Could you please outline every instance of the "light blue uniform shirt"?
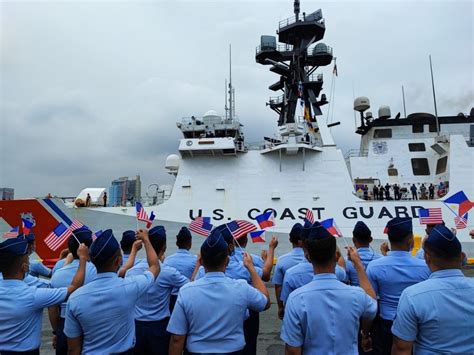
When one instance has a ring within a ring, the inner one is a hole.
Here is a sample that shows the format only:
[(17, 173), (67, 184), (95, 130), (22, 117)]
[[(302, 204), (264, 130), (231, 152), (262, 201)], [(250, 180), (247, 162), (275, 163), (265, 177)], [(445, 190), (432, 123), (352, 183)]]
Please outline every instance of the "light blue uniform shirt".
[[(123, 254), (122, 259), (122, 266), (124, 266), (126, 262), (127, 262), (130, 256), (130, 254)], [(135, 265), (142, 260), (137, 257), (136, 257), (134, 262), (134, 266)]]
[(367, 275), (380, 301), (380, 317), (385, 320), (393, 320), (395, 317), (399, 299), (402, 291), (408, 287), (425, 280), (429, 277), (430, 271), (424, 261), (411, 256), (410, 252), (406, 251), (392, 251), (386, 256), (370, 262), (367, 268)]
[[(250, 255), (252, 258), (254, 266), (258, 267), (263, 269), (264, 264), (264, 260), (260, 257), (254, 254), (250, 254)], [(240, 248), (239, 248), (235, 250), (235, 254), (238, 259), (243, 262), (243, 252), (244, 254), (245, 250), (240, 250)]]
[(431, 354), (435, 353), (450, 354), (474, 354), (474, 279), (465, 277), (460, 269), (449, 269), (433, 272), (427, 280), (407, 288), (402, 293), (397, 311), (397, 316), (392, 327), (392, 333), (399, 338), (406, 341), (414, 341), (414, 354)]
[(16, 351), (16, 352), (33, 350), (40, 347), (43, 308), (58, 304), (64, 301), (67, 295), (67, 288), (58, 289), (40, 288), (28, 286), (23, 280), (0, 280), (0, 351)]
[(377, 311), (377, 302), (369, 296), (359, 287), (349, 286), (337, 280), (335, 274), (325, 273), (314, 275), (312, 282), (294, 291), (289, 297), (286, 305), (281, 334), (281, 339), (287, 344), (294, 347), (302, 347), (305, 354), (358, 354), (358, 338), (360, 318), (373, 319)]
[[(184, 249), (178, 249), (178, 251), (174, 254), (166, 257), (164, 264), (173, 267), (177, 270), (184, 276), (190, 280), (193, 272), (196, 265), (197, 259), (197, 255), (191, 254), (188, 250)], [(172, 292), (172, 295), (177, 295), (179, 290), (180, 289), (175, 287)]]
[(122, 352), (126, 351), (133, 347), (135, 342), (135, 334), (134, 311), (137, 300), (153, 285), (154, 277), (150, 270), (141, 275), (125, 278), (119, 278), (115, 272), (99, 273), (94, 280), (75, 291), (70, 297), (67, 303), (64, 332), (67, 337), (74, 338), (83, 336), (82, 354), (104, 354)]
[[(71, 283), (79, 267), (79, 259), (75, 259), (69, 264), (61, 268), (56, 271), (51, 279), (51, 287), (55, 288), (68, 287)], [(86, 271), (84, 284), (86, 284), (93, 280), (96, 277), (97, 273), (95, 266), (90, 262), (86, 262)], [(66, 307), (66, 301), (61, 304), (60, 316), (65, 319)]]
[(50, 281), (33, 276), (29, 274), (27, 274), (23, 281), (29, 286), (32, 286), (40, 288), (50, 288), (51, 286)]
[(267, 299), (261, 292), (249, 285), (243, 280), (235, 280), (228, 277), (222, 272), (207, 272), (203, 278), (183, 286), (179, 292), (177, 301), (168, 326), (167, 331), (173, 334), (182, 335), (187, 335), (186, 346), (190, 352), (205, 353), (233, 352), (243, 349), (245, 345), (243, 326), (247, 308), (258, 312), (263, 311), (267, 303)]
[[(236, 280), (246, 280), (248, 284), (251, 284), (251, 278), (250, 274), (243, 264), (243, 261), (239, 260), (239, 257), (235, 254), (229, 257), (229, 262), (226, 268), (225, 273), (226, 276)], [(202, 278), (205, 274), (205, 270), (203, 266), (201, 266), (195, 278), (195, 280)], [(255, 266), (255, 270), (261, 278), (263, 274), (263, 270), (260, 268)]]
[[(363, 247), (357, 249), (359, 256), (364, 267), (366, 269), (368, 265), (371, 261), (382, 257), (382, 255), (378, 253), (374, 252), (372, 248)], [(351, 260), (346, 260), (346, 270), (348, 278), (349, 283), (354, 286), (359, 286), (359, 281), (358, 277), (357, 272)]]
[(424, 260), (424, 250), (425, 249), (421, 248), (417, 251), (416, 256), (416, 258)]
[[(313, 266), (310, 262), (306, 261), (294, 266), (287, 270), (284, 279), (280, 297), (280, 301), (286, 302), (290, 293), (299, 288), (309, 283), (313, 280), (314, 275), (314, 271)], [(336, 277), (339, 281), (344, 282), (346, 278), (346, 273), (344, 269), (337, 264), (335, 268), (335, 273)]]
[[(174, 268), (160, 263), (160, 272), (153, 284), (138, 300), (135, 307), (135, 319), (142, 321), (158, 321), (166, 318), (170, 316), (169, 307), (171, 293), (174, 287), (179, 288), (189, 282), (189, 280)], [(149, 267), (148, 262), (143, 260), (126, 272), (126, 278), (133, 277), (137, 275), (142, 275)]]
[(64, 264), (66, 260), (65, 259), (61, 259), (57, 261), (52, 270), (52, 272), (53, 276), (55, 272), (62, 267), (63, 267)]
[(276, 285), (283, 285), (284, 276), (287, 270), (296, 265), (306, 260), (305, 258), (303, 249), (298, 247), (293, 249), (292, 251), (279, 257), (275, 269), (272, 280), (272, 283)]
[(44, 265), (39, 261), (31, 257), (29, 259), (29, 273), (33, 276), (37, 277), (39, 276), (48, 277), (48, 279), (51, 275), (52, 270), (47, 267)]

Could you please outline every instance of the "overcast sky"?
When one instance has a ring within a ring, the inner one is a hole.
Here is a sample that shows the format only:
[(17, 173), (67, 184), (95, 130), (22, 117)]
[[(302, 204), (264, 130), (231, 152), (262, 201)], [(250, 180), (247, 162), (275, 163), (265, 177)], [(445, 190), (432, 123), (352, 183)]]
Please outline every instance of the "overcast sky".
[[(13, 1), (1, 2), (0, 34), (1, 38), (0, 137), (0, 187), (15, 187), (16, 197), (41, 196), (50, 193), (65, 196), (76, 196), (83, 187), (106, 187), (118, 176), (141, 175), (144, 189), (152, 182), (169, 183), (164, 167), (166, 156), (176, 152), (181, 135), (175, 124), (182, 116), (201, 115), (211, 108), (223, 114), (224, 98), (224, 80), (228, 75), (228, 44), (233, 43), (233, 80), (236, 91), (237, 112), (248, 141), (257, 141), (276, 132), (277, 115), (264, 105), (269, 96), (276, 95), (267, 88), (279, 78), (255, 61), (255, 48), (263, 34), (274, 34), (279, 21), (293, 15), (293, 0), (275, 1), (182, 1), (117, 2), (111, 1)], [(358, 147), (359, 137), (354, 134), (353, 94), (369, 96), (374, 114), (380, 105), (390, 105), (393, 115), (402, 110), (401, 85), (405, 85), (407, 112), (433, 112), (428, 54), (433, 56), (439, 115), (453, 115), (468, 111), (474, 104), (473, 1), (315, 1), (301, 0), (301, 11), (309, 13), (321, 7), (326, 21), (326, 35), (323, 41), (334, 48), (339, 74), (336, 80), (334, 119), (343, 123), (331, 131), (343, 151)], [(332, 65), (321, 70), (325, 77), (324, 91), (330, 100)]]

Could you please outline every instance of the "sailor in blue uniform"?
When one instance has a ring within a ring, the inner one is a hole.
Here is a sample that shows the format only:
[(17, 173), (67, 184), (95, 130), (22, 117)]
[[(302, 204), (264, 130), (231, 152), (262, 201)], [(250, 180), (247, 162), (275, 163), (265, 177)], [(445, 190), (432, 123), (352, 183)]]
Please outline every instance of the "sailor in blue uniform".
[[(122, 266), (124, 266), (126, 263), (129, 257), (132, 250), (133, 245), (136, 240), (136, 232), (131, 230), (126, 230), (128, 231), (123, 232), (121, 242), (120, 240), (120, 245), (123, 253), (122, 258), (123, 262)], [(133, 264), (137, 264), (139, 261), (137, 258)]]
[(80, 266), (71, 284), (59, 289), (41, 288), (28, 286), (23, 280), (28, 271), (28, 247), (26, 241), (16, 238), (11, 238), (0, 244), (0, 268), (3, 278), (0, 283), (0, 354), (38, 354), (41, 341), (42, 314), (44, 308), (59, 304), (65, 301), (69, 295), (83, 284), (85, 273), (85, 267), (88, 256), (87, 248), (84, 244), (79, 248)]
[[(152, 287), (139, 297), (136, 304), (135, 310), (136, 343), (133, 350), (136, 355), (146, 355), (150, 354), (163, 355), (168, 354), (170, 334), (166, 331), (170, 315), (169, 307), (171, 292), (175, 287), (179, 289), (184, 285), (190, 281), (174, 268), (168, 265), (161, 264), (161, 270)], [(166, 251), (166, 232), (163, 226), (156, 226), (149, 230), (149, 240), (160, 260)], [(126, 278), (141, 275), (148, 269), (148, 263), (142, 260), (126, 273)]]
[(123, 278), (118, 277), (117, 272), (122, 264), (122, 256), (119, 244), (110, 229), (103, 232), (92, 244), (90, 250), (90, 257), (97, 270), (96, 278), (76, 291), (67, 302), (64, 332), (68, 339), (68, 348), (70, 353), (77, 354), (108, 354), (112, 353), (127, 354), (132, 354), (135, 338), (135, 330), (134, 315), (136, 302), (153, 284), (160, 271), (158, 258), (148, 237), (148, 231), (139, 230), (136, 237), (144, 243), (149, 268), (140, 275)]
[(286, 304), (281, 334), (281, 339), (286, 343), (286, 354), (357, 354), (357, 344), (360, 318), (363, 318), (362, 329), (366, 333), (370, 327), (370, 322), (375, 317), (377, 309), (376, 296), (367, 278), (363, 265), (354, 248), (349, 248), (349, 255), (359, 274), (360, 283), (361, 287), (349, 286), (337, 280), (335, 274), (335, 268), (338, 257), (336, 253), (336, 239), (322, 226), (315, 221), (304, 243), (314, 269), (313, 281), (291, 293)]
[(51, 278), (52, 270), (44, 265), (42, 262), (36, 259), (31, 256), (36, 250), (36, 242), (35, 237), (33, 233), (30, 233), (26, 235), (22, 234), (17, 238), (22, 238), (26, 240), (28, 244), (28, 249), (29, 259), (30, 265), (29, 274), (35, 277), (42, 276), (47, 278)]
[[(245, 252), (245, 249), (248, 243), (248, 237), (249, 236), (245, 235), (238, 239), (238, 241), (240, 248), (235, 249), (235, 254), (237, 258), (241, 261), (243, 261), (243, 257)], [(252, 258), (254, 265), (255, 266), (263, 269), (264, 265), (264, 261), (262, 257), (255, 254), (249, 253)]]
[(231, 279), (224, 274), (228, 261), (228, 246), (224, 239), (221, 229), (214, 229), (211, 234), (204, 242), (201, 248), (201, 257), (205, 270), (205, 277), (183, 286), (179, 292), (178, 299), (167, 329), (171, 334), (170, 355), (181, 355), (185, 345), (190, 354), (207, 354), (211, 353), (240, 354), (245, 345), (243, 325), (247, 310), (249, 309), (259, 312), (269, 307), (270, 303), (267, 289), (256, 271), (251, 258), (247, 253), (244, 257), (244, 264), (251, 276), (252, 287), (246, 281)]
[[(176, 237), (176, 244), (178, 248), (176, 253), (166, 257), (164, 264), (173, 267), (189, 280), (191, 279), (193, 272), (196, 266), (197, 256), (189, 252), (192, 246), (192, 236), (190, 232), (187, 227), (182, 227), (178, 233)], [(179, 288), (175, 287), (172, 292), (170, 300), (170, 311), (172, 311), (174, 307), (176, 301)]]
[[(73, 257), (73, 261), (69, 264), (60, 268), (56, 271), (51, 279), (51, 287), (56, 288), (60, 288), (65, 287), (70, 284), (79, 266), (79, 257), (77, 253), (79, 246), (78, 242), (82, 243), (88, 247), (92, 244), (92, 231), (82, 228), (81, 229), (77, 229), (72, 232), (74, 235), (69, 237), (68, 244), (68, 249)], [(67, 339), (63, 332), (65, 319), (66, 307), (66, 302), (64, 302), (58, 307), (50, 307), (48, 311), (51, 324), (53, 329), (53, 333), (56, 337), (56, 354), (67, 354), (68, 350), (67, 343)], [(97, 274), (95, 266), (91, 262), (87, 262), (86, 267), (85, 284), (86, 284), (93, 280)]]
[[(382, 257), (382, 255), (374, 251), (370, 245), (372, 241), (371, 231), (365, 223), (361, 221), (358, 221), (355, 226), (353, 232), (353, 236), (352, 240), (358, 252), (360, 258), (365, 268), (367, 268), (367, 266), (371, 261)], [(355, 286), (359, 286), (359, 282), (358, 280), (357, 273), (351, 261), (347, 259), (346, 266), (346, 271), (348, 276), (348, 280), (350, 284)]]
[(426, 263), (432, 272), (429, 279), (407, 288), (403, 291), (399, 303), (395, 320), (392, 327), (394, 338), (392, 350), (392, 354), (409, 354), (413, 351), (417, 354), (474, 354), (474, 304), (474, 279), (465, 277), (461, 270), (462, 260), (461, 244), (454, 234), (449, 229), (442, 225), (438, 225), (432, 229), (424, 244)]
[(386, 354), (390, 353), (392, 344), (392, 338), (391, 327), (396, 314), (399, 299), (403, 290), (410, 286), (425, 280), (429, 277), (430, 271), (424, 261), (411, 256), (410, 251), (413, 247), (414, 243), (412, 229), (412, 219), (396, 217), (388, 222), (386, 227), (391, 250), (387, 256), (371, 261), (367, 267), (367, 274), (372, 285), (379, 299), (380, 315), (379, 325), (374, 336), (374, 354)]
[(275, 286), (275, 293), (278, 305), (278, 315), (280, 319), (283, 319), (284, 310), (284, 306), (281, 300), (281, 291), (285, 274), (287, 270), (305, 260), (304, 253), (302, 246), (301, 234), (303, 230), (303, 226), (299, 223), (295, 223), (290, 231), (289, 240), (293, 247), (292, 251), (279, 257), (275, 269), (272, 280), (272, 282)]

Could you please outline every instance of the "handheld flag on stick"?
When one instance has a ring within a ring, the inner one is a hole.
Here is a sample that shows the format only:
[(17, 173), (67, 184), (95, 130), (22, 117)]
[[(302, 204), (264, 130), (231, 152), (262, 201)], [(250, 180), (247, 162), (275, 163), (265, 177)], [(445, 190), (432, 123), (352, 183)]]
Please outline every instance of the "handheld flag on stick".
[(152, 211), (150, 215), (150, 217), (147, 222), (146, 228), (149, 229), (152, 225), (155, 218), (156, 217), (153, 211)]
[(78, 229), (82, 227), (85, 227), (85, 225), (78, 220), (76, 219), (74, 219), (72, 223), (69, 227), (70, 230), (72, 231)]
[[(45, 244), (52, 250), (55, 251), (73, 234), (70, 228), (67, 228), (63, 223), (59, 223), (57, 227), (44, 239)], [(80, 245), (79, 241), (78, 242)]]
[(95, 241), (103, 232), (104, 231), (100, 230), (92, 234), (92, 240)]
[(265, 243), (265, 230), (262, 230), (258, 231), (250, 232), (250, 235), (253, 243)]
[(244, 220), (237, 220), (227, 223), (226, 225), (229, 230), (234, 238), (235, 239), (237, 239), (249, 233), (249, 232), (256, 231), (257, 227), (252, 223)]
[(213, 227), (214, 226), (210, 223), (211, 219), (210, 217), (198, 217), (190, 223), (188, 227), (190, 231), (202, 236), (208, 237)]
[[(459, 217), (464, 216), (470, 209), (474, 207), (474, 202), (471, 202), (467, 197), (463, 191), (460, 191), (443, 201), (444, 204)], [(456, 205), (458, 210), (457, 213), (452, 209), (452, 207), (457, 208), (455, 207)]]
[(320, 222), (322, 226), (326, 228), (330, 234), (331, 233), (333, 236), (338, 237), (342, 237), (342, 233), (341, 232), (338, 228), (333, 218), (329, 218)]
[(419, 209), (419, 216), (420, 224), (440, 224), (443, 222), (442, 215), (442, 209), (440, 208), (430, 208), (428, 209)]
[(314, 217), (313, 212), (309, 209), (307, 209), (304, 220), (305, 222), (307, 221), (312, 224), (314, 223)]
[(19, 227), (14, 227), (9, 231), (4, 233), (3, 236), (5, 238), (14, 238), (18, 237), (19, 233)]
[(22, 218), (22, 232), (25, 236), (26, 235), (30, 234), (31, 230), (33, 227), (33, 222), (30, 221), (26, 219)]
[(155, 217), (154, 213), (152, 212), (150, 217), (149, 218), (145, 210), (140, 202), (136, 202), (136, 208), (137, 224), (138, 226), (138, 220), (141, 221), (146, 222), (146, 228), (150, 228)]
[(273, 217), (274, 219), (274, 211), (272, 210), (269, 211), (264, 213), (260, 215), (256, 216), (256, 220), (259, 225), (261, 229), (263, 229), (271, 227), (275, 225), (274, 222)]
[(468, 212), (464, 216), (460, 217), (461, 216), (456, 216), (454, 219), (456, 229), (463, 229), (467, 227)]

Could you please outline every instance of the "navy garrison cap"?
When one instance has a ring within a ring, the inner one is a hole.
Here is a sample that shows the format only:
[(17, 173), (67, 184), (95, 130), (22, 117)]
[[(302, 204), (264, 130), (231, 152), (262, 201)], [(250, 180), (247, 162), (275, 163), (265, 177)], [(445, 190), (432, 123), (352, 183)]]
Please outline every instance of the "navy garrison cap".
[(15, 238), (10, 238), (1, 243), (0, 244), (0, 251), (17, 256), (19, 256), (27, 254), (28, 250), (28, 244), (26, 240), (25, 239)]
[(178, 241), (179, 240), (187, 240), (192, 238), (191, 234), (188, 228), (184, 226), (183, 226), (178, 233), (176, 237)]
[(74, 236), (75, 236), (80, 243), (84, 243), (88, 242), (92, 240), (92, 231), (90, 230), (86, 227), (81, 227), (71, 232), (75, 235), (70, 237), (71, 238), (75, 239)]
[(389, 237), (396, 238), (402, 238), (412, 233), (413, 232), (412, 219), (408, 217), (395, 217), (388, 222), (386, 226), (387, 233)]
[(131, 230), (127, 230), (122, 234), (121, 245), (122, 243), (129, 244), (134, 244), (132, 243), (136, 241), (136, 235), (135, 231)]
[(430, 246), (434, 248), (438, 251), (443, 255), (450, 257), (456, 256), (460, 254), (462, 250), (461, 243), (453, 232), (448, 228), (443, 225), (436, 225), (432, 230), (428, 237), (425, 241), (425, 244)]
[(303, 231), (303, 225), (302, 225), (299, 223), (295, 223), (292, 228), (290, 232), (290, 239), (295, 240), (302, 239), (301, 236), (301, 235)]
[(371, 231), (366, 224), (362, 221), (358, 221), (355, 226), (353, 231), (353, 235), (357, 238), (358, 237), (363, 237), (361, 238), (367, 237), (371, 237)]
[(118, 241), (115, 238), (111, 229), (107, 229), (94, 241), (90, 247), (89, 253), (92, 261), (100, 263), (107, 260), (113, 256), (120, 248)]
[(25, 234), (21, 234), (16, 238), (24, 240), (28, 243), (31, 242), (35, 240), (35, 235), (32, 233), (30, 233), (26, 235)]
[(326, 228), (321, 225), (317, 220), (309, 229), (308, 235), (307, 236), (307, 240), (314, 240), (323, 239), (329, 237), (333, 237), (333, 235), (329, 232), (328, 232)]
[(215, 228), (206, 239), (202, 245), (201, 248), (201, 254), (210, 253), (215, 253), (227, 250), (229, 244), (225, 241), (224, 236), (222, 230)]
[(227, 225), (228, 224), (223, 224), (216, 227), (215, 230), (217, 230), (221, 233), (224, 240), (227, 244), (232, 244), (234, 239)]
[(162, 241), (166, 241), (166, 232), (164, 227), (162, 226), (156, 226), (152, 228), (151, 228), (148, 233), (150, 238), (154, 238), (164, 240)]

